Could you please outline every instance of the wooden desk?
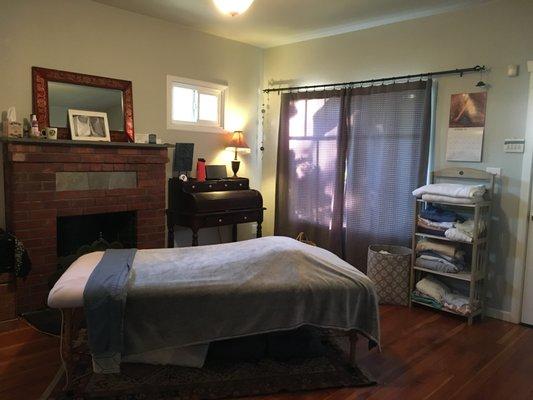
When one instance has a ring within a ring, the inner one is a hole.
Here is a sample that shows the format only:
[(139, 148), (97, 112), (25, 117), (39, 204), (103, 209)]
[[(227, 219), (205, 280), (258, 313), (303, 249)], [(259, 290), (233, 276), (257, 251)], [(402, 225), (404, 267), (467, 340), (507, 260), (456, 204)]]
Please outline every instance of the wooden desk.
[(249, 188), (249, 182), (247, 178), (233, 178), (200, 182), (193, 180), (183, 182), (176, 178), (170, 178), (169, 183), (169, 206), (167, 213), (168, 247), (174, 247), (174, 225), (189, 227), (192, 231), (192, 246), (198, 246), (198, 231), (202, 228), (232, 225), (232, 240), (237, 242), (237, 225), (241, 223), (256, 222), (257, 226), (256, 237), (262, 237), (263, 205), (261, 194), (257, 191)]

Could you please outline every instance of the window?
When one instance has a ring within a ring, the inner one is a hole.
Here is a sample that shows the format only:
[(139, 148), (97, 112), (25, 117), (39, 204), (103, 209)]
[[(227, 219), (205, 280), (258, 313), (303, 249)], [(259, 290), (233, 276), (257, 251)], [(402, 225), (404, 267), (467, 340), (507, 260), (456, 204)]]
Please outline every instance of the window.
[(227, 90), (227, 86), (206, 82), (171, 76), (167, 76), (167, 129), (204, 131), (213, 132), (222, 131), (224, 126), (224, 103)]

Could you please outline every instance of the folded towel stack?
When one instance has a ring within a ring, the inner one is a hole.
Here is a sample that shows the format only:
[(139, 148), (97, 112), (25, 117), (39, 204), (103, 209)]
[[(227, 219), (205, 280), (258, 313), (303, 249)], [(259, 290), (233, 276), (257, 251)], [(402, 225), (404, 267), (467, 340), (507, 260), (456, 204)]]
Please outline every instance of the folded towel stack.
[(442, 308), (467, 316), (474, 312), (478, 309), (480, 304), (477, 300), (471, 305), (467, 296), (451, 291), (449, 287), (434, 277), (426, 277), (417, 282), (416, 289), (412, 294), (412, 299), (419, 302), (430, 305), (436, 308)]
[[(462, 216), (451, 210), (445, 209), (429, 204), (421, 210), (417, 222), (419, 228), (419, 232), (439, 236), (446, 237), (453, 240), (471, 243), (475, 235), (475, 225), (472, 219), (466, 221)], [(429, 202), (443, 202), (459, 204), (473, 204), (478, 201), (483, 200), (483, 196), (486, 190), (484, 185), (471, 185), (449, 184), (432, 184), (423, 186), (413, 191), (413, 195)], [(479, 225), (480, 233), (485, 230), (485, 224), (482, 220)]]
[(416, 189), (411, 193), (416, 197), (429, 202), (439, 202), (459, 204), (473, 204), (482, 200), (486, 190), (485, 185), (468, 185), (448, 183), (439, 183), (426, 185)]
[(448, 244), (430, 240), (422, 240), (417, 243), (416, 250), (417, 257), (415, 261), (415, 265), (436, 271), (450, 273), (457, 273), (465, 269), (464, 252), (459, 249), (457, 245), (453, 244)]
[(426, 208), (422, 209), (419, 216), (425, 219), (430, 220), (435, 222), (444, 223), (464, 222), (464, 218), (455, 212), (451, 210), (447, 210), (428, 204)]

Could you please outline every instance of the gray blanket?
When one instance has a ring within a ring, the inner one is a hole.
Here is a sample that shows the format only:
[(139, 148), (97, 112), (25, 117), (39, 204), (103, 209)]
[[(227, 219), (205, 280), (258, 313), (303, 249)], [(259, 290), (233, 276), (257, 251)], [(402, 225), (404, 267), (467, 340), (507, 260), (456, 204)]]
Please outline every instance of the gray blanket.
[(169, 249), (137, 250), (127, 285), (127, 297), (124, 319), (124, 348), (126, 354), (133, 355), (157, 350), (203, 344), (218, 340), (268, 332), (293, 329), (305, 325), (346, 330), (355, 329), (375, 343), (379, 343), (379, 327), (377, 297), (371, 281), (363, 274), (328, 251), (284, 237), (268, 237), (240, 242), (210, 246)]

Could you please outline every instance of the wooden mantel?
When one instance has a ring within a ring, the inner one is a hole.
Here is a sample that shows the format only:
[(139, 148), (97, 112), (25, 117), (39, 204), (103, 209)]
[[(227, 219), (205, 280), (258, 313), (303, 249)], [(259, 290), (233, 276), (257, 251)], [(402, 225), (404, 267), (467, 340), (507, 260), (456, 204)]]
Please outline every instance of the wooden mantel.
[(0, 138), (0, 142), (5, 143), (19, 144), (38, 145), (72, 146), (95, 146), (112, 147), (135, 148), (162, 148), (171, 147), (174, 145), (166, 144), (157, 144), (125, 142), (88, 141), (78, 140), (52, 140), (44, 139), (22, 138), (10, 138), (3, 136)]

